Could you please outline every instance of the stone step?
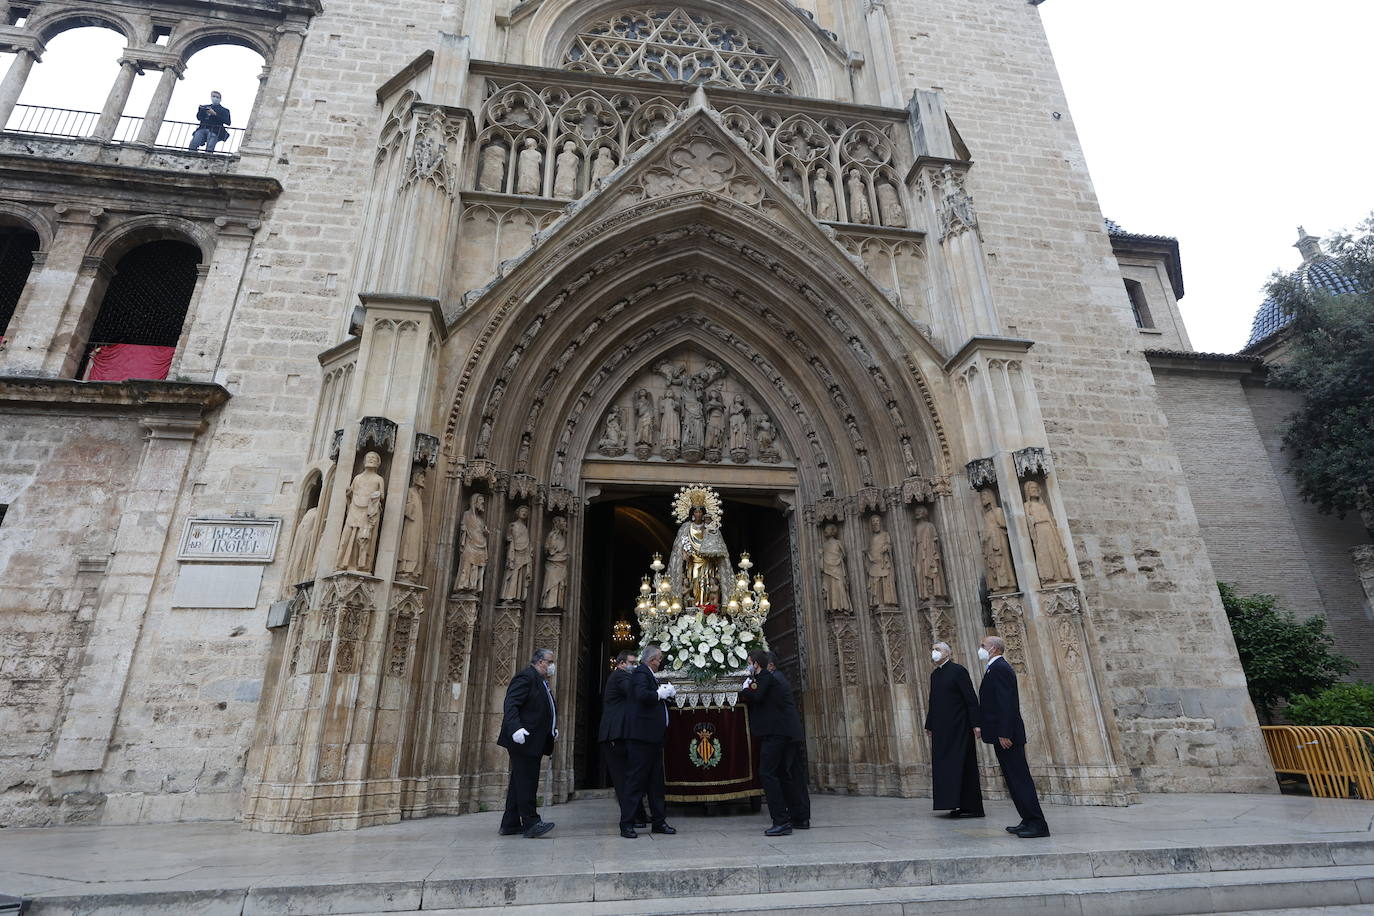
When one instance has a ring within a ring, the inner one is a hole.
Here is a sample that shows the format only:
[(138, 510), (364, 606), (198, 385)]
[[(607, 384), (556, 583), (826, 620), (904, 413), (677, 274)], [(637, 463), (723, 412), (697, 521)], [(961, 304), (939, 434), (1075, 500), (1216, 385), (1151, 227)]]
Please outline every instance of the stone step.
[[(257, 881), (239, 887), (185, 885), (160, 891), (113, 885), (69, 895), (58, 892), (37, 897), (31, 916), (73, 916), (90, 913), (183, 916), (317, 916), (321, 914), (508, 911), (513, 916), (527, 905), (558, 906), (560, 913), (655, 914), (721, 913), (761, 906), (797, 914), (858, 907), (896, 912), (938, 902), (942, 911), (1033, 897), (1046, 912), (1092, 912), (1133, 913), (1137, 896), (1149, 901), (1140, 912), (1181, 913), (1285, 907), (1374, 903), (1374, 840), (1337, 841), (913, 858), (838, 860), (818, 854), (803, 862), (734, 864), (687, 868), (651, 858), (672, 849), (643, 842), (644, 867), (636, 870), (481, 875), (432, 873), (412, 879), (278, 884)], [(1244, 889), (1253, 886), (1267, 889), (1256, 895)]]
[[(1364, 865), (1243, 870), (1224, 872), (1076, 879), (1012, 880), (1006, 882), (915, 887), (753, 894), (704, 898), (585, 902), (558, 906), (559, 916), (722, 916), (760, 912), (805, 916), (852, 913), (876, 916), (910, 916), (914, 914), (1033, 912), (1040, 916), (1175, 916), (1179, 914), (1262, 913), (1271, 916), (1277, 911), (1312, 914), (1327, 908), (1332, 916), (1356, 916), (1360, 909), (1374, 908), (1374, 871)], [(411, 910), (412, 916), (537, 916), (548, 911), (547, 905), (530, 905)]]

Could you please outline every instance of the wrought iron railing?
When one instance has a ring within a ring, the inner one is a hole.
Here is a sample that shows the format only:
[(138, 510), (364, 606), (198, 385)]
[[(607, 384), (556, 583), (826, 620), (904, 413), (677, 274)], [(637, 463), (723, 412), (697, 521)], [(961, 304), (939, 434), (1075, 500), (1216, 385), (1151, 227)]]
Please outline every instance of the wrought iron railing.
[[(20, 104), (16, 106), (5, 127), (7, 131), (54, 137), (89, 137), (93, 132), (100, 115), (96, 112)], [(172, 149), (187, 149), (199, 124), (191, 122), (164, 120), (159, 128), (154, 146)], [(142, 128), (144, 118), (135, 116), (120, 116), (112, 141), (124, 143), (135, 141)], [(237, 152), (245, 131), (239, 127), (229, 127), (228, 138), (217, 145), (215, 153), (232, 154)]]

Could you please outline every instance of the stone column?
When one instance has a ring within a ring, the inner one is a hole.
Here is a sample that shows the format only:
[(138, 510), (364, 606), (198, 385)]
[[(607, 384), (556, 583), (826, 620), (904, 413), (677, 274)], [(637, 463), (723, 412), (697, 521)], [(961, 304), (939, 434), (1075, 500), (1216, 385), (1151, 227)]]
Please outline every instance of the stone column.
[(162, 69), (159, 82), (145, 114), (135, 142), (149, 146), (155, 145), (159, 132), (164, 120), (176, 83), (183, 75), (183, 68), (179, 66), (167, 66)]
[(304, 40), (305, 24), (292, 24), (281, 27), (271, 59), (267, 64), (254, 104), (250, 121), (238, 154), (244, 160), (270, 157), (274, 140), (284, 114), (286, 100)]
[[(394, 295), (364, 296), (363, 330), (358, 345), (356, 380), (345, 408), (337, 471), (320, 504), (329, 506), (317, 558), (313, 602), (302, 628), (295, 666), (280, 678), (279, 696), (272, 704), (277, 720), (269, 727), (263, 777), (246, 795), (244, 821), (255, 830), (302, 833), (352, 828), (401, 820), (403, 800), (414, 795), (418, 773), (404, 771), (414, 733), (413, 668), (417, 638), (427, 615), (435, 569), (405, 570), (404, 581), (396, 581), (407, 503), (417, 460), (427, 465), (433, 449), (417, 448), (431, 422), (427, 407), (434, 363), (446, 328), (436, 300)], [(371, 528), (372, 557), (360, 561), (357, 551), (339, 552), (353, 494), (350, 487), (368, 487), (380, 495), (380, 507)], [(381, 464), (364, 457), (376, 453)]]
[[(1041, 779), (1040, 792), (1052, 800), (1097, 804), (1127, 804), (1134, 790), (1130, 772), (1118, 763), (1114, 727), (1098, 685), (1100, 681), (1077, 564), (1046, 443), (1047, 437), (1025, 355), (1030, 341), (974, 337), (948, 364), (959, 402), (968, 453), (981, 456), (967, 464), (968, 482), (976, 490), (999, 494), (1016, 583), (988, 583), (995, 625), (1007, 644), (1007, 657), (1022, 676), (1022, 712), (1042, 756), (1031, 760), (1033, 768), (1050, 774)], [(1041, 490), (1038, 501), (1028, 510), (1022, 480), (1035, 480)], [(1046, 555), (1037, 560), (1028, 511), (1041, 522), (1038, 544)], [(1051, 550), (1045, 525), (1048, 518), (1060, 543)]]
[(83, 662), (51, 761), (53, 773), (101, 770), (115, 725), (127, 677), (150, 602), (158, 566), (164, 551), (175, 506), (195, 438), (204, 423), (198, 418), (150, 417), (140, 421), (147, 433), (143, 453), (124, 502), (108, 570), (100, 593)]
[(7, 43), (3, 50), (15, 52), (15, 56), (0, 84), (0, 131), (5, 128), (21, 95), (34, 63), (39, 61), (45, 48), (42, 41), (38, 37), (34, 36), (25, 40), (16, 40)]
[(898, 73), (890, 23), (887, 13), (885, 0), (865, 0), (865, 19), (872, 56), (872, 75), (879, 92), (880, 104), (890, 107), (901, 107), (900, 87), (902, 82)]
[(72, 328), (67, 318), (69, 305), (84, 305), (98, 274), (98, 267), (88, 262), (85, 255), (104, 213), (102, 208), (58, 204), (55, 233), (41, 270), (35, 269), (30, 278), (26, 292), (11, 320), (8, 331), (9, 343), (0, 354), (0, 371), (6, 374), (58, 376), (65, 362)]
[(120, 69), (95, 126), (92, 137), (107, 142), (113, 139), (121, 116), (128, 99), (135, 77), (143, 72), (140, 64), (131, 58), (122, 58), (119, 62)]
[(245, 220), (220, 217), (215, 220), (218, 233), (213, 251), (204, 253), (210, 263), (202, 265), (208, 269), (203, 281), (198, 283), (187, 312), (186, 324), (169, 375), (197, 381), (212, 381), (251, 251), (254, 236), (261, 223), (256, 220)]

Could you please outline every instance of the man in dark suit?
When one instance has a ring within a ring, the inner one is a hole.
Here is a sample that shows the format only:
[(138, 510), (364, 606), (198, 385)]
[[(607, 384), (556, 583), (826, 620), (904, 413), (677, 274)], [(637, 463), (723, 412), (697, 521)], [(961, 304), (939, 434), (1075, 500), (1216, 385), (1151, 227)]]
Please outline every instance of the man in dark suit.
[(967, 669), (952, 660), (951, 648), (943, 641), (932, 645), (932, 656), (935, 666), (931, 674), (928, 712), (925, 722), (925, 734), (931, 738), (933, 806), (936, 810), (950, 809), (944, 818), (982, 818), (984, 814), (977, 764), (974, 733), (980, 724), (979, 702)]
[(528, 666), (516, 674), (508, 687), (504, 702), (503, 721), (497, 744), (509, 751), (510, 773), (504, 814), (500, 829), (500, 835), (522, 834), (528, 838), (541, 837), (555, 827), (554, 822), (543, 822), (534, 806), (542, 757), (551, 756), (556, 736), (556, 704), (547, 680), (553, 675), (555, 668), (554, 651), (542, 648), (535, 651)]
[(749, 676), (738, 698), (748, 705), (750, 713), (750, 732), (760, 743), (760, 777), (773, 825), (764, 831), (769, 837), (790, 835), (794, 828), (809, 829), (809, 799), (805, 793), (805, 774), (797, 772), (802, 768), (797, 748), (802, 739), (801, 722), (790, 685), (785, 675), (774, 668), (771, 652), (756, 649), (749, 656)]
[[(615, 792), (618, 806), (622, 804), (626, 788), (626, 773), (628, 765), (628, 746), (626, 738), (626, 718), (628, 699), (628, 689), (631, 673), (639, 664), (638, 652), (626, 650), (617, 655), (615, 668), (608, 677), (603, 692), (603, 704), (598, 737)], [(648, 827), (648, 820), (641, 801), (636, 813), (634, 828)]]
[(620, 834), (626, 838), (638, 837), (634, 827), (637, 810), (647, 794), (652, 833), (675, 834), (677, 829), (667, 825), (663, 762), (663, 748), (668, 720), (667, 700), (676, 694), (672, 684), (659, 684), (654, 674), (662, 666), (663, 654), (657, 646), (652, 645), (643, 649), (640, 663), (631, 673), (628, 689), (625, 734), (628, 742), (626, 789), (621, 799)]
[(1015, 671), (1003, 657), (1004, 643), (999, 636), (987, 636), (982, 641), (978, 656), (987, 664), (978, 693), (982, 722), (980, 738), (993, 746), (1010, 795), (1021, 818), (1021, 824), (1006, 827), (1008, 831), (1022, 838), (1048, 837), (1050, 834), (1025, 757), (1026, 732), (1019, 710), (1019, 698)]

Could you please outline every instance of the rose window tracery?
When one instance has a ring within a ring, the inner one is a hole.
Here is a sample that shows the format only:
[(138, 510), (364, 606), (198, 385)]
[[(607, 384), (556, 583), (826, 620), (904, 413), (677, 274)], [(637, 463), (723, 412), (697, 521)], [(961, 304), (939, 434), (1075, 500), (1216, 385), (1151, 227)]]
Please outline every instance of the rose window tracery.
[(781, 61), (738, 27), (677, 8), (623, 11), (594, 23), (575, 36), (562, 62), (565, 69), (755, 90), (790, 95), (790, 81)]

